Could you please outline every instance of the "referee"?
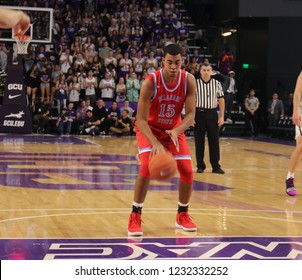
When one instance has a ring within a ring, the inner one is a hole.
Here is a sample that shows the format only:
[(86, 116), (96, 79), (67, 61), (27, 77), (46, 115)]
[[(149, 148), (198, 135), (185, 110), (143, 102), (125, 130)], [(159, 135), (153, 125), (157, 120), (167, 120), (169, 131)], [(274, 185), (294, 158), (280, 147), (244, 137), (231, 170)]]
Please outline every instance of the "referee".
[[(219, 128), (224, 124), (224, 108), (225, 110), (224, 96), (221, 83), (215, 79), (212, 78), (212, 66), (208, 63), (202, 63), (200, 70), (201, 77), (197, 79), (196, 102), (195, 129), (194, 130), (195, 145), (197, 166), (197, 173), (203, 173), (206, 168), (204, 160), (205, 140), (205, 136), (207, 132), (209, 148), (210, 161), (213, 173), (224, 174), (219, 163), (220, 159), (219, 140)], [(217, 107), (217, 100), (218, 100), (220, 112), (218, 118)]]

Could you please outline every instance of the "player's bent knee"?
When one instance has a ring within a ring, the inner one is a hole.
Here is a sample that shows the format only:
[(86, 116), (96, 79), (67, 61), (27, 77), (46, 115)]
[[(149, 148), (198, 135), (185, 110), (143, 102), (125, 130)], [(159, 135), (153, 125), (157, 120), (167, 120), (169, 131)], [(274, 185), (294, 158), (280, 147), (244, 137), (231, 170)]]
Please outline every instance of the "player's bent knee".
[(139, 174), (144, 177), (146, 178), (150, 178), (149, 167), (148, 169), (150, 154), (150, 152), (146, 152), (139, 155), (141, 161), (141, 165)]
[(192, 183), (193, 181), (193, 172), (191, 162), (191, 160), (179, 160), (177, 161), (178, 167), (178, 169), (180, 177), (180, 181), (183, 183)]

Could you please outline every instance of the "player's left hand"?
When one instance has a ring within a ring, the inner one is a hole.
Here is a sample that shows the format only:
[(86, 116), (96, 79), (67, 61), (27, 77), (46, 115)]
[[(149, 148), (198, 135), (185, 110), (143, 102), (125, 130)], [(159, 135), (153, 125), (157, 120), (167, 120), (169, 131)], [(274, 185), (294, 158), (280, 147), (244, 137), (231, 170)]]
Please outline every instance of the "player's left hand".
[(175, 130), (166, 130), (165, 132), (170, 136), (176, 148), (177, 152), (179, 152), (179, 148), (178, 135)]

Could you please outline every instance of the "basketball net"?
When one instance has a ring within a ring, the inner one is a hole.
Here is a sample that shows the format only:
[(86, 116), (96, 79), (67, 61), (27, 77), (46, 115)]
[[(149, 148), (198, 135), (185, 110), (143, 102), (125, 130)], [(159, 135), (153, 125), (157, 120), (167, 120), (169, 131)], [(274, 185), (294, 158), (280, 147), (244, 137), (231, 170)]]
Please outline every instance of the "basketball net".
[(28, 46), (31, 40), (31, 37), (26, 35), (15, 35), (15, 38), (17, 46), (17, 54), (23, 55), (21, 54), (27, 54), (27, 52)]

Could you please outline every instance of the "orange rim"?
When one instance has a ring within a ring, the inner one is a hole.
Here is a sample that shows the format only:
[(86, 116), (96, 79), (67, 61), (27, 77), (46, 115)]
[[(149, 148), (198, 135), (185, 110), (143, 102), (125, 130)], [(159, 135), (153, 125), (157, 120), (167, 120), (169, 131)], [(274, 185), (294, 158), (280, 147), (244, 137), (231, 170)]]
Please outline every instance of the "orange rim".
[(15, 39), (16, 38), (20, 41), (22, 42), (27, 40), (31, 39), (31, 37), (27, 35), (15, 35)]

